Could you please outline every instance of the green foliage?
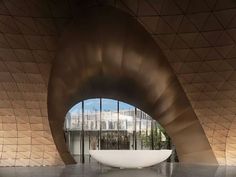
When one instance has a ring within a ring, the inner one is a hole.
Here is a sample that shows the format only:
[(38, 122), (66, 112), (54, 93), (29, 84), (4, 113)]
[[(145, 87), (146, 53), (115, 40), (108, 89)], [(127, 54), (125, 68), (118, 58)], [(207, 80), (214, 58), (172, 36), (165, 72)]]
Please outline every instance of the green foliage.
[[(157, 150), (160, 149), (169, 149), (170, 147), (170, 139), (166, 132), (165, 131), (161, 126), (156, 123), (153, 126), (152, 130), (149, 132), (142, 132), (141, 135), (141, 140), (144, 148), (147, 149), (152, 149), (152, 148)], [(165, 140), (162, 139), (162, 133), (165, 137)]]

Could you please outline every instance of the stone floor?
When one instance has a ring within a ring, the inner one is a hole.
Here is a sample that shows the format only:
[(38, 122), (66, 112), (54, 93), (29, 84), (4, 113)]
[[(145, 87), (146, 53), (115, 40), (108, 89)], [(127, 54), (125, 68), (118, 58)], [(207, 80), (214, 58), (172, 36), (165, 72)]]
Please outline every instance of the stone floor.
[(236, 167), (224, 166), (207, 166), (183, 164), (175, 163), (176, 164), (166, 163), (162, 163), (158, 165), (149, 168), (137, 169), (124, 169), (112, 168), (105, 166), (99, 164), (95, 162), (90, 163), (74, 165), (51, 167), (0, 167), (0, 177), (236, 177)]

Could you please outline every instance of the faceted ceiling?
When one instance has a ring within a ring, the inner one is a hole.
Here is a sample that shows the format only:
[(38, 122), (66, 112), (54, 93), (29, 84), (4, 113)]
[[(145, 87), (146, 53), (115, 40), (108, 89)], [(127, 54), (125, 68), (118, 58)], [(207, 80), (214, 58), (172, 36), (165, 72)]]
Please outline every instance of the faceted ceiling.
[(236, 165), (236, 71), (236, 29), (236, 1), (230, 0), (115, 0), (86, 1), (65, 0), (0, 0), (0, 120), (0, 166), (31, 166), (63, 164), (54, 144), (48, 123), (47, 110), (47, 86), (49, 78), (51, 65), (56, 53), (58, 40), (61, 33), (75, 13), (85, 6), (100, 4), (108, 4), (128, 12), (142, 24), (148, 30), (162, 50), (172, 67), (188, 97), (211, 145), (217, 159), (220, 164)]

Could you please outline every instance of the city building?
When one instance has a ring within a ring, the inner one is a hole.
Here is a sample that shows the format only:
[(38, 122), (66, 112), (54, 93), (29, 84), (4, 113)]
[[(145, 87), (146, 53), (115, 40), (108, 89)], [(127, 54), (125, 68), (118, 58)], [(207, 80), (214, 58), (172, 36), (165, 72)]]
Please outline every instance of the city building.
[[(175, 151), (174, 147), (169, 140), (168, 136), (162, 127), (158, 123), (158, 122), (142, 111), (130, 105), (116, 100), (106, 99), (90, 99), (84, 101), (84, 112), (82, 109), (82, 102), (78, 103), (68, 111), (65, 120), (66, 142), (71, 153), (80, 163), (81, 159), (80, 156), (89, 156), (89, 150), (102, 149), (127, 149), (140, 150), (153, 149), (151, 150), (171, 148)], [(82, 155), (82, 147), (83, 146), (84, 151)], [(83, 119), (83, 111), (84, 113), (84, 122)]]

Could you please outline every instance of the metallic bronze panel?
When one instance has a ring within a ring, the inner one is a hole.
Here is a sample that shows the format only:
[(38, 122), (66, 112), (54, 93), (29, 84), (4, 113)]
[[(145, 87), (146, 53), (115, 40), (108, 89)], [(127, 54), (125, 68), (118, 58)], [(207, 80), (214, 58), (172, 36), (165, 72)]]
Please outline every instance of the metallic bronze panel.
[(138, 22), (125, 13), (113, 8), (107, 7), (99, 7), (85, 12), (73, 21), (64, 34), (60, 42), (60, 50), (54, 62), (49, 84), (48, 93), (48, 110), (50, 126), (56, 146), (62, 158), (66, 164), (74, 163), (74, 160), (68, 151), (64, 139), (64, 134), (63, 127), (65, 116), (70, 107), (81, 100), (96, 97), (102, 97), (113, 98), (125, 101), (138, 107), (146, 112), (161, 123), (171, 137), (176, 146), (179, 157), (182, 162), (188, 162), (216, 164), (217, 162), (202, 128), (182, 88), (163, 54), (152, 38)]

